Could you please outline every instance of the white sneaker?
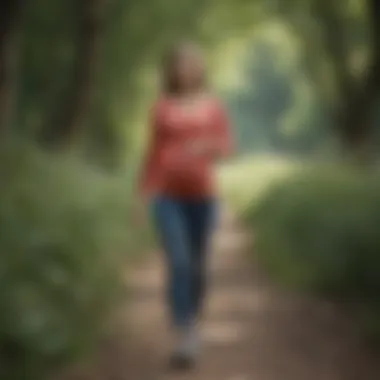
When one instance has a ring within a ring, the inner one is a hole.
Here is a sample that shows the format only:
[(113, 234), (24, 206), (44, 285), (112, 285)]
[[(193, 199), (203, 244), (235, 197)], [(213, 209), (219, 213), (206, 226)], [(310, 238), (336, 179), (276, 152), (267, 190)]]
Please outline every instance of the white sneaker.
[(200, 339), (199, 332), (196, 326), (192, 324), (192, 326), (188, 328), (185, 334), (183, 342), (182, 349), (186, 354), (194, 358), (198, 357), (198, 356), (200, 352), (200, 343), (201, 345)]
[(197, 358), (198, 358), (200, 350), (200, 341), (198, 331), (194, 325), (178, 330), (177, 343), (174, 351), (172, 355), (171, 362), (173, 367), (180, 368), (188, 368), (194, 366)]

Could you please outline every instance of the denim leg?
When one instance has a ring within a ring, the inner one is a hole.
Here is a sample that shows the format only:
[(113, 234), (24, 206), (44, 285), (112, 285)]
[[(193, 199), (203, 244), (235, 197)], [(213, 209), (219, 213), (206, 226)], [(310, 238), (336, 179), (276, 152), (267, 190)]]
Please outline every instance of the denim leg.
[(173, 323), (177, 326), (183, 326), (190, 322), (190, 316), (191, 312), (190, 307), (191, 303), (190, 299), (191, 263), (191, 253), (186, 226), (187, 227), (182, 210), (181, 205), (178, 201), (163, 197), (156, 200), (153, 205), (153, 214), (156, 227), (158, 234), (163, 246), (168, 265), (169, 278), (168, 279), (168, 291), (170, 310), (172, 315)]
[(197, 318), (202, 311), (203, 304), (207, 283), (207, 253), (211, 238), (215, 220), (216, 212), (216, 202), (212, 199), (206, 199), (195, 202), (187, 203), (185, 215), (190, 238), (191, 252), (191, 278), (190, 282), (191, 302), (191, 313), (193, 318)]

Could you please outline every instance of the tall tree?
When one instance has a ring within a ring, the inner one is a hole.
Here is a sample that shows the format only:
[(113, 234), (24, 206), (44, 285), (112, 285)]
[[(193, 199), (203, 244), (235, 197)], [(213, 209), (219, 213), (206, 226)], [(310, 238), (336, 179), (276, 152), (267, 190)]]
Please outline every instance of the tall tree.
[(373, 130), (373, 110), (380, 93), (380, 4), (378, 0), (367, 0), (367, 8), (370, 36), (370, 54), (365, 67), (359, 77), (352, 75), (349, 68), (349, 48), (342, 21), (334, 11), (334, 7), (326, 0), (321, 0), (315, 3), (316, 9), (324, 23), (326, 48), (333, 58), (335, 73), (339, 94), (336, 112), (338, 130), (347, 149), (357, 154), (367, 156)]
[(78, 5), (79, 13), (79, 25), (77, 37), (77, 49), (70, 91), (68, 92), (66, 100), (63, 105), (54, 116), (45, 130), (48, 142), (63, 147), (67, 147), (79, 137), (83, 132), (91, 112), (96, 95), (97, 83), (97, 76), (102, 56), (101, 52), (102, 48), (102, 43), (106, 18), (107, 4), (108, 0), (81, 0)]
[(367, 0), (367, 6), (370, 24), (371, 36), (371, 54), (366, 68), (357, 86), (351, 85), (351, 92), (348, 92), (345, 101), (345, 106), (342, 113), (343, 117), (341, 121), (342, 131), (349, 146), (353, 148), (358, 145), (365, 147), (371, 138), (373, 133), (374, 108), (380, 96), (380, 2), (377, 0)]
[(20, 15), (24, 0), (2, 0), (0, 3), (0, 129), (1, 133), (6, 132), (11, 121), (12, 115), (14, 97), (14, 93), (16, 85), (16, 75), (18, 52), (18, 39), (20, 28)]

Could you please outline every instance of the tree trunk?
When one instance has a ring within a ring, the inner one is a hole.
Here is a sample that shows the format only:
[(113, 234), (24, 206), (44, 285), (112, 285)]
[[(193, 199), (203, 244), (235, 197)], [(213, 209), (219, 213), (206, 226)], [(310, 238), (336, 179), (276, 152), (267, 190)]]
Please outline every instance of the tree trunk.
[(97, 86), (96, 80), (101, 56), (101, 51), (104, 27), (106, 6), (107, 0), (80, 0), (81, 17), (79, 22), (81, 23), (78, 35), (77, 56), (74, 68), (73, 83), (65, 103), (55, 116), (53, 121), (47, 126), (45, 138), (49, 144), (63, 148), (69, 147), (76, 139), (82, 135), (87, 121), (92, 109)]
[(347, 151), (355, 154), (359, 160), (363, 159), (368, 161), (372, 156), (372, 147), (374, 109), (380, 96), (380, 0), (367, 0), (368, 6), (368, 14), (371, 24), (372, 46), (372, 55), (369, 64), (362, 80), (359, 86), (353, 88), (353, 91), (345, 96), (343, 102), (338, 123), (343, 142)]
[(343, 149), (346, 156), (352, 158), (357, 162), (366, 164), (372, 161), (374, 153), (373, 136), (373, 111), (375, 103), (373, 98), (360, 99), (356, 98), (356, 102), (348, 102), (344, 108), (340, 119), (337, 124), (342, 141)]
[(24, 2), (23, 0), (2, 0), (0, 3), (0, 133), (3, 135), (7, 133), (9, 129), (12, 117), (13, 109), (14, 95), (16, 84), (16, 74), (18, 58), (18, 39), (20, 30), (19, 25), (21, 9)]

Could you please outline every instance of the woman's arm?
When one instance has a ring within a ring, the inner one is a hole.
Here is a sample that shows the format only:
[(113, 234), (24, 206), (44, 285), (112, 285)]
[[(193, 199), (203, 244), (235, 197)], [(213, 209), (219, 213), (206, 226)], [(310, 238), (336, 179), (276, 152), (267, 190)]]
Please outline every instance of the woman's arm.
[(150, 119), (148, 124), (149, 130), (148, 145), (143, 158), (143, 162), (138, 181), (138, 191), (140, 195), (144, 198), (149, 197), (154, 191), (157, 183), (157, 179), (158, 169), (156, 165), (157, 163), (157, 155), (159, 144), (158, 123), (159, 107), (156, 103), (151, 110)]
[(230, 122), (226, 111), (220, 103), (217, 103), (213, 109), (212, 118), (211, 133), (207, 137), (195, 141), (190, 145), (190, 149), (194, 154), (201, 155), (205, 155), (209, 156), (213, 159), (218, 159), (228, 157), (233, 151), (233, 141), (230, 129)]
[(230, 156), (233, 152), (233, 140), (230, 128), (230, 123), (228, 115), (225, 108), (218, 102), (216, 105), (214, 114), (213, 135), (213, 139), (212, 144), (210, 149), (215, 158), (224, 158)]

